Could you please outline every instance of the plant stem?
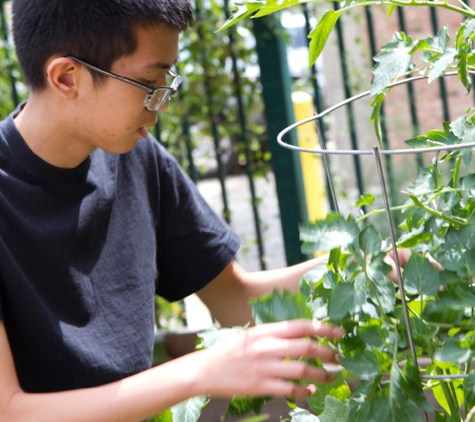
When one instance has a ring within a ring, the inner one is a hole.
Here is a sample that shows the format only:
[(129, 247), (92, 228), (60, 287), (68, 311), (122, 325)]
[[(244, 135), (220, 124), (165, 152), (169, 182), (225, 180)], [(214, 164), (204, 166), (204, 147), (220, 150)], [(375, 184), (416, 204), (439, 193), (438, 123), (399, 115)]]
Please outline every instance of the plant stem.
[[(386, 210), (384, 209), (372, 209), (374, 210), (370, 212), (363, 215), (356, 220), (357, 225), (366, 219), (375, 215), (382, 214), (386, 212)], [(409, 208), (416, 207), (413, 205), (404, 205), (400, 206), (391, 207), (389, 211), (396, 211), (403, 210)]]
[(422, 0), (424, 1), (411, 0), (407, 1), (395, 0), (381, 1), (374, 0), (370, 1), (366, 1), (365, 3), (354, 3), (339, 10), (348, 10), (356, 7), (365, 6), (378, 5), (383, 4), (395, 6), (400, 6), (404, 7), (411, 6), (421, 6), (438, 7), (450, 10), (461, 14), (467, 17), (475, 18), (475, 11), (469, 8), (465, 5), (462, 7), (458, 7), (454, 5), (449, 4), (444, 1), (439, 2), (437, 1), (432, 1)]
[[(452, 392), (448, 385), (446, 381), (442, 380), (440, 380), (440, 385), (441, 387), (450, 409), (452, 418), (454, 417), (454, 414), (459, 416), (459, 420), (460, 418), (460, 413), (458, 405), (452, 394)], [(436, 371), (438, 375), (445, 375), (444, 371), (440, 368), (436, 368)]]
[(408, 195), (413, 201), (416, 205), (429, 213), (450, 223), (456, 226), (468, 226), (469, 222), (465, 220), (456, 218), (449, 217), (427, 206), (420, 202), (416, 196), (409, 194)]
[(462, 161), (462, 157), (460, 154), (457, 158), (453, 173), (452, 182), (454, 189), (457, 185), (460, 168), (461, 163)]

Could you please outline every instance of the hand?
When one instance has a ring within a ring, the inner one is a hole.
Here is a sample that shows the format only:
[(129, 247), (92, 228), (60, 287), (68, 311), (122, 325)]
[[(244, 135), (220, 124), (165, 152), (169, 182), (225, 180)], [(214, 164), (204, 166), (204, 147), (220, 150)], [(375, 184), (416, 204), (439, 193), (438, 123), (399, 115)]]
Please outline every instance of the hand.
[(228, 397), (235, 395), (248, 396), (273, 396), (303, 398), (315, 393), (315, 385), (301, 386), (295, 380), (303, 380), (324, 383), (333, 381), (333, 375), (322, 369), (295, 359), (303, 357), (320, 359), (324, 362), (333, 363), (339, 363), (338, 357), (332, 349), (319, 343), (313, 337), (341, 338), (344, 333), (340, 328), (314, 321), (306, 320), (296, 320), (290, 321), (260, 325), (249, 329), (239, 334), (232, 342), (220, 343), (200, 353), (207, 353), (206, 363), (209, 367), (204, 369), (207, 394)]
[[(384, 260), (387, 264), (391, 266), (392, 268), (388, 276), (394, 283), (398, 283), (398, 280), (394, 255), (392, 249), (386, 256)], [(405, 266), (409, 260), (413, 250), (406, 248), (403, 249), (399, 249), (397, 250), (399, 265), (402, 274), (402, 272)], [(440, 271), (444, 269), (428, 252), (425, 256), (434, 267)]]

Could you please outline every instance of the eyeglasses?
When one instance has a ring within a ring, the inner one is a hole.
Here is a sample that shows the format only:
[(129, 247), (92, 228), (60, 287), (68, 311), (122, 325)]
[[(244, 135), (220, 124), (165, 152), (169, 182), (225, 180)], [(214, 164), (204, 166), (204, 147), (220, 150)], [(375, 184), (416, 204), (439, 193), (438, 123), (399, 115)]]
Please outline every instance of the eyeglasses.
[(162, 85), (154, 86), (149, 86), (129, 78), (105, 71), (94, 66), (75, 57), (69, 55), (64, 57), (74, 60), (82, 65), (101, 74), (124, 82), (149, 92), (144, 102), (144, 108), (150, 111), (155, 112), (161, 109), (171, 98), (175, 94), (183, 79), (182, 77), (171, 70), (168, 70), (167, 75), (167, 81), (170, 77), (170, 84), (167, 86)]

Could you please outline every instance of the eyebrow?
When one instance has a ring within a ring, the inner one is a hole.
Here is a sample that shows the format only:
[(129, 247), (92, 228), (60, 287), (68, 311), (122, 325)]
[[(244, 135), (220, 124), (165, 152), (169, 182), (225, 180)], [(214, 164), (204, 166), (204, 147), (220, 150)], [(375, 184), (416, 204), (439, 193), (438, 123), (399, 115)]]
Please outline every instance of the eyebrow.
[(177, 63), (178, 59), (178, 58), (171, 64), (163, 62), (156, 62), (151, 64), (144, 67), (144, 69), (170, 69), (173, 65)]

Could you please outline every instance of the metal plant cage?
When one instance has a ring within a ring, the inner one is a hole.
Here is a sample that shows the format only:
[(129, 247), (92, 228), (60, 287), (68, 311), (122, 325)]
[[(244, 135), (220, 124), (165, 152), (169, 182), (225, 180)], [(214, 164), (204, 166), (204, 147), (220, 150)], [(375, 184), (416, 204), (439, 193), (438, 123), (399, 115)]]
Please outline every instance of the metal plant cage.
[[(387, 222), (397, 274), (405, 323), (407, 330), (408, 344), (414, 364), (419, 369), (419, 364), (415, 348), (410, 322), (405, 288), (397, 252), (397, 243), (392, 213), (388, 196), (387, 186), (382, 159), (383, 156), (390, 155), (425, 154), (443, 151), (449, 151), (466, 148), (475, 148), (475, 142), (437, 147), (398, 149), (383, 149), (378, 145), (369, 150), (328, 150), (322, 143), (322, 130), (320, 120), (334, 111), (364, 97), (371, 95), (371, 91), (366, 91), (343, 101), (320, 113), (291, 125), (280, 132), (277, 139), (280, 146), (293, 151), (316, 154), (321, 156), (328, 184), (328, 190), (335, 209), (339, 213), (340, 209), (335, 191), (335, 186), (328, 159), (329, 155), (345, 155), (349, 156), (362, 155), (373, 156), (377, 170)], [(282, 140), (285, 135), (296, 128), (310, 122), (315, 122), (320, 146), (319, 148), (312, 149), (289, 144)], [(421, 375), (422, 379), (450, 380), (467, 378), (467, 374), (445, 374), (443, 375)], [(387, 86), (389, 88), (429, 78), (424, 75), (404, 79)], [(443, 77), (455, 76), (458, 72), (447, 72)]]

